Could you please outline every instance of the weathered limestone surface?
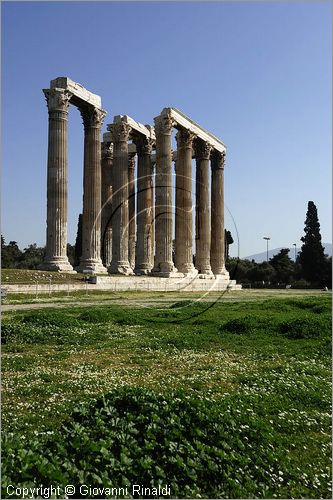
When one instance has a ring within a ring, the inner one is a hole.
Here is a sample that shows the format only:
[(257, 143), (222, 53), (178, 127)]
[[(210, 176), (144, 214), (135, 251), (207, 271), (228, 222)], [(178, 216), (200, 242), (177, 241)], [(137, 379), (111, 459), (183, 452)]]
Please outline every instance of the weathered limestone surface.
[(58, 77), (50, 82), (51, 89), (58, 88), (65, 89), (72, 93), (72, 103), (79, 107), (83, 104), (84, 105), (88, 104), (94, 107), (101, 109), (101, 97), (89, 91), (80, 84), (73, 81), (67, 77)]
[(155, 123), (156, 145), (155, 207), (155, 241), (156, 243), (154, 268), (152, 272), (164, 277), (168, 277), (177, 271), (173, 263), (172, 256), (172, 162), (171, 133), (174, 122), (168, 112), (164, 113), (154, 119)]
[(114, 123), (109, 127), (112, 133), (113, 145), (113, 158), (112, 181), (113, 190), (112, 203), (113, 209), (112, 232), (112, 260), (109, 269), (109, 273), (122, 274), (132, 274), (133, 272), (130, 266), (128, 258), (128, 235), (129, 229), (128, 192), (128, 141), (131, 128), (127, 123), (120, 118), (114, 121)]
[(135, 163), (136, 153), (128, 154), (128, 194), (129, 216), (129, 229), (128, 252), (128, 257), (130, 266), (133, 270), (135, 266), (135, 258), (136, 236), (136, 225), (135, 202)]
[(101, 237), (102, 259), (103, 264), (107, 267), (111, 264), (112, 256), (112, 173), (113, 151), (113, 147), (110, 143), (102, 142), (101, 162), (102, 172), (102, 201), (101, 224)]
[(67, 138), (68, 112), (69, 102), (72, 96), (71, 92), (65, 89), (52, 88), (43, 90), (48, 104), (49, 120), (48, 149), (47, 184), (47, 225), (46, 248), (46, 256), (43, 263), (39, 268), (45, 270), (73, 272), (73, 269), (68, 260), (67, 253), (67, 196), (68, 174), (68, 153)]
[(196, 218), (195, 222), (196, 230), (196, 268), (199, 273), (199, 277), (204, 278), (213, 277), (210, 264), (210, 248), (211, 244), (210, 237), (211, 234), (210, 229), (209, 182), (209, 165), (210, 155), (212, 148), (210, 144), (199, 139), (195, 144), (196, 168)]
[(136, 145), (138, 156), (137, 191), (137, 236), (136, 247), (135, 270), (135, 274), (139, 275), (148, 274), (152, 267), (153, 237), (153, 190), (152, 167), (151, 156), (153, 143), (153, 139), (148, 138), (142, 135), (138, 135), (133, 139)]
[(101, 261), (101, 150), (100, 133), (102, 122), (106, 114), (103, 110), (89, 106), (85, 106), (80, 109), (84, 126), (84, 176), (82, 234), (82, 255), (78, 269), (80, 272), (103, 273), (107, 272)]
[(225, 153), (223, 152), (213, 151), (211, 158), (212, 173), (211, 184), (211, 268), (214, 275), (228, 275), (228, 274), (225, 268), (224, 255), (224, 171)]
[(176, 209), (175, 232), (175, 264), (179, 272), (186, 275), (191, 274), (197, 274), (193, 264), (193, 231), (192, 210), (193, 206), (192, 197), (192, 147), (194, 135), (191, 131), (181, 128), (176, 135), (177, 145), (176, 180)]

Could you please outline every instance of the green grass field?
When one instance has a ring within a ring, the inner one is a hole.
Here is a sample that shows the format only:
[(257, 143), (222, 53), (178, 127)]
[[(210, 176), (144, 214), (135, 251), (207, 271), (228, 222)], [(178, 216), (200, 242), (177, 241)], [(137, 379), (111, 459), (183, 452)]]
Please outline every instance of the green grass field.
[(10, 311), (3, 314), (2, 331), (3, 343), (3, 464), (2, 468), (3, 498), (8, 484), (24, 487), (73, 484), (78, 492), (81, 484), (94, 486), (100, 490), (96, 497), (109, 498), (108, 487), (129, 487), (127, 497), (132, 497), (130, 485), (138, 482), (145, 485), (170, 484), (172, 498), (331, 498), (331, 434), (330, 429), (331, 387), (331, 294), (246, 291), (228, 294), (218, 302), (196, 302), (191, 294), (167, 302), (161, 307), (136, 305), (131, 294), (121, 294), (129, 299), (128, 306), (109, 303), (99, 305), (24, 311)]

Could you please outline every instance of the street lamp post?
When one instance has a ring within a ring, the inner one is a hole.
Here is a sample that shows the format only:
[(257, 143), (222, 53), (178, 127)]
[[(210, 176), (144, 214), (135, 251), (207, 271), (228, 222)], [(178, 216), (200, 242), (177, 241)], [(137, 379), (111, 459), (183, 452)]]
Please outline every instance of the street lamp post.
[(267, 259), (266, 259), (268, 263), (268, 241), (272, 238), (268, 237), (263, 237), (264, 241), (265, 239), (267, 244), (266, 250), (266, 253)]
[(296, 262), (297, 255), (296, 250), (296, 246), (297, 246), (295, 242), (293, 245), (294, 246), (295, 258), (295, 264)]

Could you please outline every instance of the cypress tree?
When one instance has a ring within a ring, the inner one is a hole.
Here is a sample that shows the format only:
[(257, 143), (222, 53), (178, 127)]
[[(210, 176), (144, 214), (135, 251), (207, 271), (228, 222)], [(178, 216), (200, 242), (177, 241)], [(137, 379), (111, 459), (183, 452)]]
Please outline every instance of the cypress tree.
[(315, 285), (320, 285), (323, 279), (326, 259), (324, 253), (324, 248), (321, 243), (320, 225), (318, 218), (317, 208), (313, 201), (309, 201), (304, 228), (305, 234), (301, 239), (303, 243), (299, 256), (299, 260), (302, 268), (302, 272), (304, 279)]

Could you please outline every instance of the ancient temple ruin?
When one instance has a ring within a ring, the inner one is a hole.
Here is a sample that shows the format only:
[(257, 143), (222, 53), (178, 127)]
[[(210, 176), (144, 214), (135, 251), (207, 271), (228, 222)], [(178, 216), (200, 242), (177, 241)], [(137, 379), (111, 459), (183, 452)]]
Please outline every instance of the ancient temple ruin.
[[(229, 282), (229, 276), (225, 268), (224, 221), (224, 170), (226, 147), (221, 140), (200, 126), (175, 108), (164, 108), (160, 114), (154, 118), (154, 125), (143, 125), (127, 115), (115, 116), (112, 123), (108, 124), (101, 143), (101, 127), (106, 114), (101, 105), (101, 98), (66, 77), (61, 77), (51, 81), (49, 89), (44, 89), (49, 115), (49, 131), (47, 177), (47, 250), (42, 269), (66, 272), (75, 272), (69, 262), (66, 253), (67, 241), (67, 172), (68, 168), (67, 141), (68, 108), (71, 103), (78, 108), (82, 116), (84, 129), (83, 202), (82, 233), (82, 254), (79, 265), (76, 270), (93, 274), (136, 275), (164, 278), (178, 278), (183, 277), (213, 279), (221, 278), (226, 287)], [(195, 186), (195, 201), (192, 190), (192, 159), (196, 163)], [(177, 129), (176, 137), (177, 149), (172, 150), (172, 130)], [(173, 163), (175, 173), (173, 182)]]

